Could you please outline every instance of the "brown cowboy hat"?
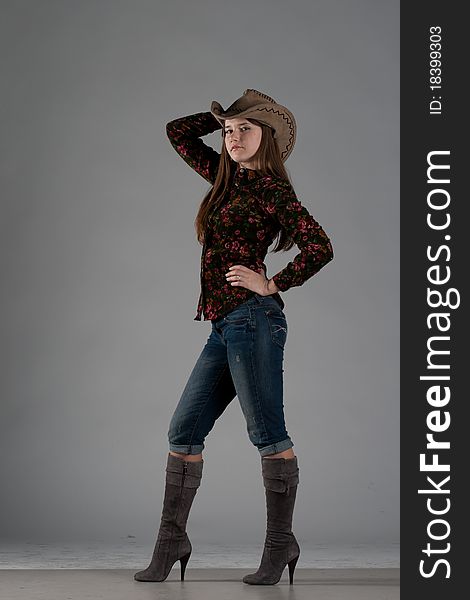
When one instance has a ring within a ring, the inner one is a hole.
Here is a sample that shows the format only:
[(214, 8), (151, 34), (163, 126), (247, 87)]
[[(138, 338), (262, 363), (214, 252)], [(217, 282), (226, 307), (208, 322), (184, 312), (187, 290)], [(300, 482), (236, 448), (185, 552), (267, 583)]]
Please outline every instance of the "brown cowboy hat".
[(285, 107), (279, 104), (271, 97), (254, 89), (247, 89), (240, 98), (239, 98), (225, 111), (218, 101), (212, 101), (210, 111), (223, 127), (225, 119), (230, 119), (236, 117), (254, 118), (274, 129), (274, 136), (277, 141), (281, 155), (282, 160), (285, 161), (291, 153), (295, 143), (296, 137), (296, 123), (293, 114)]

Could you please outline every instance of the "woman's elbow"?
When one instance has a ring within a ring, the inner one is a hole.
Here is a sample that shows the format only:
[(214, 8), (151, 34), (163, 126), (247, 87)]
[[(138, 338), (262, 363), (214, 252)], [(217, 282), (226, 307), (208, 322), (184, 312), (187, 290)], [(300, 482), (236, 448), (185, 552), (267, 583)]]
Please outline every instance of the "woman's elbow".
[(174, 135), (175, 125), (175, 121), (171, 121), (166, 124), (166, 132), (167, 136), (171, 139)]
[(330, 241), (329, 241), (326, 246), (326, 262), (330, 262), (334, 257), (334, 253), (332, 245)]

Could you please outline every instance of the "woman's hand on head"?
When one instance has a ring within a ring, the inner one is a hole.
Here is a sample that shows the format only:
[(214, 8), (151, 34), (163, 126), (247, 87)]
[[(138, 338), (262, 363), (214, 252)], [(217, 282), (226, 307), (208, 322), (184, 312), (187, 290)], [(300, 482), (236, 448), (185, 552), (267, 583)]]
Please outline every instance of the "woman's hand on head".
[[(263, 268), (259, 273), (243, 265), (232, 265), (226, 275), (226, 279), (233, 286), (240, 286), (255, 292), (262, 296), (266, 296), (276, 292), (277, 289), (273, 281), (267, 279)], [(276, 289), (270, 289), (271, 286)]]

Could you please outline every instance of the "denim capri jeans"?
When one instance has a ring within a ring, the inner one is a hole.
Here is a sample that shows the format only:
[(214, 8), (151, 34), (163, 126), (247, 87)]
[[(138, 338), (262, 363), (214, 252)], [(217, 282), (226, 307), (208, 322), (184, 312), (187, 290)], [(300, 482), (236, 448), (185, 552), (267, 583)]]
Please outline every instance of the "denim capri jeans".
[(200, 454), (204, 448), (205, 439), (230, 402), (237, 396), (246, 422), (248, 437), (262, 456), (279, 453), (290, 448), (294, 445), (286, 430), (284, 415), (283, 392), (283, 371), (284, 349), (288, 330), (286, 316), (277, 301), (271, 295), (263, 296), (256, 294), (220, 318), (211, 321), (212, 331), (190, 375), (170, 422), (168, 434), (170, 451), (187, 454)]

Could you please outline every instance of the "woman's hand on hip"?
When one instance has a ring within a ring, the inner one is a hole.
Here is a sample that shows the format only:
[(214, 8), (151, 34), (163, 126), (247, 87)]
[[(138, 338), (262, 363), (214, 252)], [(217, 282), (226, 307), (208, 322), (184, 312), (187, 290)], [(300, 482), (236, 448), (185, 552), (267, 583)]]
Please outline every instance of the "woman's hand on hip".
[(240, 286), (253, 291), (262, 296), (270, 295), (278, 291), (278, 288), (272, 280), (268, 280), (265, 275), (264, 268), (259, 272), (253, 270), (243, 265), (232, 265), (226, 275), (226, 279), (230, 282), (232, 286)]

